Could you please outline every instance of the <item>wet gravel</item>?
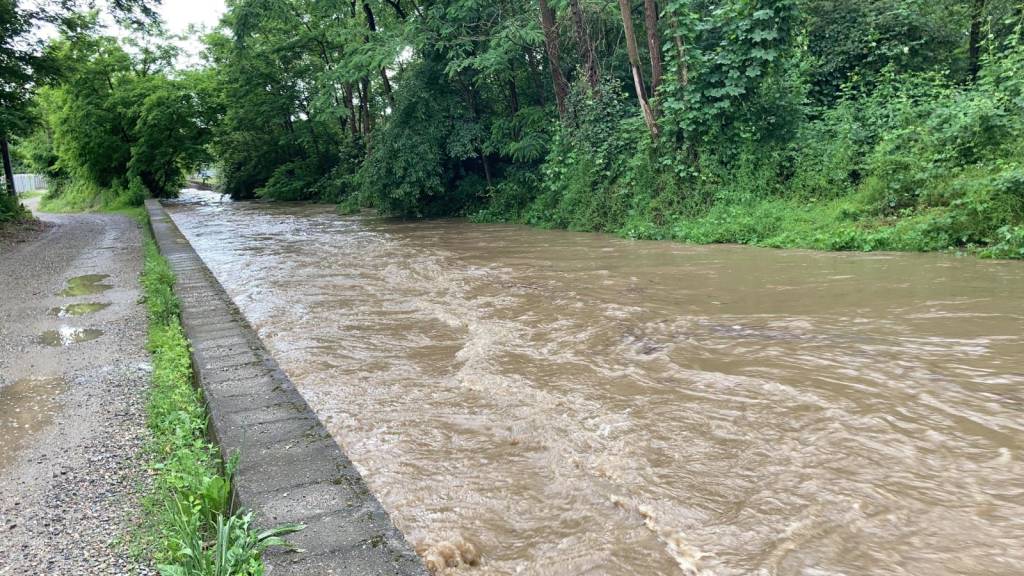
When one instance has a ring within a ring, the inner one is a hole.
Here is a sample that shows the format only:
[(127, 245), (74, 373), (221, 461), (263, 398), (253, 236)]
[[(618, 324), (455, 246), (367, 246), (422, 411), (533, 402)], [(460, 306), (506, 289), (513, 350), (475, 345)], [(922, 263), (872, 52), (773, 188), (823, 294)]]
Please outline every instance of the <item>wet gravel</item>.
[[(146, 313), (139, 301), (138, 275), (142, 265), (140, 226), (128, 218), (110, 215), (41, 215), (45, 225), (16, 242), (0, 242), (0, 383), (3, 387), (25, 379), (62, 378), (68, 389), (58, 399), (60, 407), (50, 424), (34, 432), (23, 449), (0, 456), (0, 575), (59, 574), (87, 575), (157, 574), (134, 553), (141, 514), (140, 499), (149, 480), (140, 450), (146, 438), (144, 401), (151, 369), (145, 347)], [(109, 274), (110, 291), (74, 298), (59, 295), (68, 279), (85, 274)], [(69, 326), (103, 331), (96, 340), (49, 348), (40, 341), (40, 333)], [(95, 301), (110, 302), (109, 308), (76, 318), (58, 318), (46, 312), (57, 306)]]

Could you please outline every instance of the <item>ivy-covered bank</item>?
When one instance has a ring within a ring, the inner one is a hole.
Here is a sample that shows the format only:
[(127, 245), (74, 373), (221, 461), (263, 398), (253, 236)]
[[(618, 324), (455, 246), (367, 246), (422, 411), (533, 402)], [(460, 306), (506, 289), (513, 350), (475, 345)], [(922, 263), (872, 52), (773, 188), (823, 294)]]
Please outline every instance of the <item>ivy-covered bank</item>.
[(152, 491), (146, 501), (147, 546), (162, 576), (257, 576), (264, 573), (260, 555), (269, 546), (286, 544), (280, 537), (302, 528), (294, 523), (259, 532), (253, 525), (251, 515), (243, 511), (232, 514), (230, 510), (231, 477), (237, 458), (225, 463), (221, 461), (218, 450), (206, 437), (207, 415), (202, 394), (193, 384), (189, 345), (179, 321), (179, 304), (173, 293), (174, 275), (151, 238), (145, 239), (145, 263), (141, 280), (149, 318), (148, 346), (153, 358), (152, 386), (148, 403), (148, 423), (152, 436), (148, 446), (149, 466), (154, 475)]

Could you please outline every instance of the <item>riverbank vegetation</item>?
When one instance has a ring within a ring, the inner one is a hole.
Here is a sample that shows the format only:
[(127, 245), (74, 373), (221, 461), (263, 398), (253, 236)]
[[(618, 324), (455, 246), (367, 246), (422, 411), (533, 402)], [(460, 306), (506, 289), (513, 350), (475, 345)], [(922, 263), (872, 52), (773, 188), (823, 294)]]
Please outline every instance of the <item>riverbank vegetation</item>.
[[(121, 0), (107, 6), (109, 13), (129, 34), (121, 39), (102, 32), (99, 11), (77, 12), (77, 2), (63, 2), (58, 6), (26, 6), (9, 2), (0, 6), (0, 32), (4, 33), (0, 62), (6, 65), (3, 100), (6, 107), (0, 118), (0, 136), (13, 140), (14, 158), (5, 158), (5, 167), (19, 163), (48, 178), (49, 191), (41, 206), (46, 210), (59, 211), (138, 206), (146, 196), (161, 197), (175, 196), (183, 183), (185, 172), (207, 158), (201, 118), (187, 74), (179, 74), (172, 69), (177, 51), (163, 32), (147, 0)], [(33, 34), (38, 26), (51, 26), (60, 34), (44, 42)]]
[(43, 203), (44, 208), (52, 210), (73, 210), (100, 206), (111, 207), (139, 205), (145, 197), (173, 197), (184, 182), (184, 171), (205, 158), (204, 137), (197, 121), (199, 113), (186, 78), (170, 78), (175, 52), (164, 45), (136, 44), (127, 48), (114, 38), (97, 35), (95, 16), (86, 15), (62, 37), (49, 45), (48, 53), (61, 67), (60, 81), (40, 90), (35, 100), (36, 110), (44, 127), (24, 141), (25, 152), (48, 178), (51, 191)]
[(174, 276), (167, 262), (159, 253), (152, 239), (145, 240), (145, 263), (141, 280), (149, 318), (148, 347), (153, 357), (152, 385), (147, 406), (149, 427), (152, 434), (147, 450), (154, 475), (152, 491), (146, 503), (149, 531), (146, 542), (162, 576), (245, 576), (262, 574), (261, 552), (270, 546), (286, 544), (280, 537), (300, 529), (301, 525), (287, 524), (259, 532), (253, 524), (251, 514), (246, 512), (230, 513), (231, 477), (237, 458), (225, 463), (221, 461), (218, 449), (206, 437), (207, 415), (202, 394), (193, 384), (189, 346), (179, 320), (179, 304), (172, 291)]
[(933, 250), (976, 247), (989, 256), (1024, 257), (1024, 52), (1021, 4), (1007, 1), (806, 0), (483, 2), (271, 2), (244, 0), (232, 4), (222, 30), (206, 37), (222, 119), (213, 129), (212, 148), (223, 169), (224, 190), (234, 196), (339, 201), (347, 208), (366, 206), (399, 216), (465, 215), (479, 221), (509, 221), (582, 230), (606, 230), (633, 237), (854, 250)]
[(202, 163), (215, 163), (223, 191), (235, 197), (338, 202), (345, 211), (369, 206), (385, 214), (409, 217), (447, 215), (695, 242), (729, 242), (842, 250), (972, 250), (995, 257), (1024, 257), (1024, 8), (1015, 0), (643, 0), (431, 1), (391, 0), (238, 0), (230, 3), (219, 28), (204, 35), (206, 66), (185, 72), (172, 69), (172, 51), (148, 30), (127, 50), (86, 23), (69, 29), (47, 49), (66, 72), (34, 99), (41, 127), (20, 142), (35, 162), (62, 184), (53, 195), (69, 206), (100, 202), (137, 203), (144, 195), (173, 195), (184, 171)]

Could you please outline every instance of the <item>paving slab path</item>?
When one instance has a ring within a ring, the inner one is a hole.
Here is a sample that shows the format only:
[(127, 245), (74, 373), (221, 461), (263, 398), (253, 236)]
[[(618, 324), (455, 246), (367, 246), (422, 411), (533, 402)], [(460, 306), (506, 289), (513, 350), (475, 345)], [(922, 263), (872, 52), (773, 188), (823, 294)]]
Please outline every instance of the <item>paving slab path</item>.
[(13, 239), (0, 239), (0, 576), (28, 574), (154, 574), (150, 568), (133, 560), (129, 551), (146, 477), (140, 450), (146, 436), (144, 401), (151, 369), (145, 348), (146, 320), (138, 279), (142, 264), (140, 224), (124, 216), (98, 214), (40, 215), (46, 226)]

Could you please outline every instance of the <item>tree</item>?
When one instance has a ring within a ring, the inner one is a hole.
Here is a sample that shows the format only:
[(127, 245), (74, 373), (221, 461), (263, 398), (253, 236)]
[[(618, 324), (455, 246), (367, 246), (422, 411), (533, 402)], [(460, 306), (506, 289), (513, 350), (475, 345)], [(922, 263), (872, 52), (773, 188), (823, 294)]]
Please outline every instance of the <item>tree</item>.
[(644, 120), (653, 138), (659, 133), (656, 119), (647, 96), (641, 69), (638, 49), (633, 27), (631, 6), (630, 0), (619, 0), (619, 3), (626, 41), (630, 66), (634, 83), (634, 87)]
[[(28, 131), (34, 122), (29, 110), (29, 104), (35, 91), (54, 77), (60, 69), (43, 51), (43, 40), (32, 36), (32, 29), (39, 24), (46, 23), (64, 30), (73, 30), (80, 25), (82, 17), (75, 11), (81, 6), (74, 0), (63, 0), (55, 5), (48, 4), (20, 6), (16, 0), (0, 0), (0, 76), (3, 80), (0, 84), (0, 145), (4, 165), (5, 185), (11, 195), (15, 193), (9, 147), (11, 138)], [(149, 0), (112, 0), (107, 7), (117, 22), (141, 26), (152, 22), (155, 16)]]
[(651, 65), (651, 86), (650, 93), (652, 97), (656, 96), (663, 76), (663, 67), (661, 51), (661, 42), (658, 29), (658, 12), (655, 4), (655, 0), (644, 0), (644, 6), (645, 26), (650, 57)]
[(594, 42), (587, 23), (587, 18), (579, 0), (569, 0), (570, 11), (574, 28), (577, 46), (580, 53), (581, 63), (587, 81), (592, 89), (596, 89), (600, 81), (599, 65)]
[(560, 118), (565, 120), (567, 112), (566, 106), (567, 90), (567, 84), (561, 69), (561, 59), (559, 43), (559, 37), (556, 25), (555, 14), (548, 4), (546, 0), (538, 0), (542, 27), (544, 34), (545, 49), (548, 60), (548, 65), (552, 81), (556, 104)]
[(163, 197), (176, 195), (186, 171), (198, 165), (205, 157), (206, 129), (200, 124), (201, 112), (193, 92), (185, 86), (186, 80), (169, 77), (176, 51), (166, 44), (138, 43), (130, 54), (122, 45), (126, 41), (98, 34), (96, 16), (80, 19), (79, 25), (67, 31), (48, 48), (48, 56), (60, 66), (61, 74), (49, 86), (42, 88), (37, 98), (41, 121), (39, 142), (52, 143), (53, 160), (46, 158), (50, 153), (39, 154), (36, 168), (50, 175), (52, 193), (71, 193), (78, 202), (90, 203), (103, 196), (111, 201), (135, 204), (147, 195)]
[(29, 13), (19, 9), (17, 4), (11, 0), (0, 1), (0, 76), (3, 80), (0, 84), (0, 149), (2, 155), (5, 189), (10, 195), (15, 195), (14, 182), (9, 143), (12, 136), (24, 130), (30, 122), (28, 107), (33, 82), (39, 77), (45, 68), (46, 62), (40, 52), (39, 43), (27, 38), (32, 26), (32, 20)]
[(968, 60), (968, 76), (972, 82), (976, 80), (980, 68), (979, 63), (982, 20), (986, 2), (985, 0), (971, 0)]

